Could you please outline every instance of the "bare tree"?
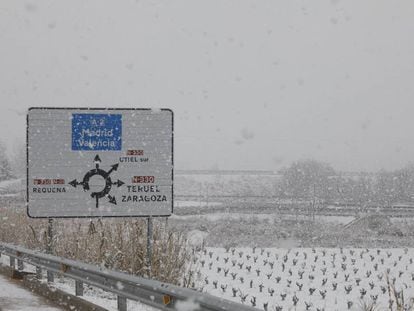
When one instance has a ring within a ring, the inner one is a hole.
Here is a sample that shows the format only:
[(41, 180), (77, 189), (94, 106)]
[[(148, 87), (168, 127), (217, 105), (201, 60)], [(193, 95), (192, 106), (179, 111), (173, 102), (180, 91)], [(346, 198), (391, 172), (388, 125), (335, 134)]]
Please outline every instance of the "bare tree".
[(6, 147), (4, 143), (0, 141), (0, 181), (7, 180), (13, 178), (12, 170), (6, 151)]

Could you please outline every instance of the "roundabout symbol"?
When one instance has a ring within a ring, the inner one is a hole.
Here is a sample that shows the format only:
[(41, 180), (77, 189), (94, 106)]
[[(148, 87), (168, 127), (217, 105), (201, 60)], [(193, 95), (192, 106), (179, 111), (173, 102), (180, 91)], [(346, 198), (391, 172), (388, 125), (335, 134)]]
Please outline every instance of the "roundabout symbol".
[(110, 170), (108, 171), (103, 170), (99, 167), (101, 162), (99, 155), (95, 155), (94, 161), (96, 168), (91, 170), (86, 173), (81, 182), (78, 182), (76, 179), (68, 183), (76, 188), (78, 185), (82, 185), (84, 191), (90, 191), (90, 182), (91, 178), (95, 176), (99, 176), (103, 178), (105, 182), (104, 188), (100, 191), (95, 191), (91, 193), (91, 197), (96, 199), (96, 208), (100, 207), (99, 206), (99, 199), (104, 197), (108, 197), (109, 203), (113, 204), (117, 204), (115, 196), (111, 196), (109, 193), (112, 187), (112, 185), (116, 185), (120, 187), (125, 183), (118, 179), (116, 182), (112, 182), (110, 174), (118, 169), (119, 164), (112, 165)]

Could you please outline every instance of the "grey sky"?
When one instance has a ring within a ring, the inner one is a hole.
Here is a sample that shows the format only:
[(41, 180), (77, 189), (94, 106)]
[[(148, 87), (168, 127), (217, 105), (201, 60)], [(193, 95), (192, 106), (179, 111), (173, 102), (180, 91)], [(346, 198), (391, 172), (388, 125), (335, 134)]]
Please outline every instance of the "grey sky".
[(24, 139), (26, 109), (30, 106), (153, 107), (171, 107), (175, 113), (175, 155), (177, 168), (276, 169), (297, 159), (310, 157), (331, 163), (335, 168), (345, 170), (370, 170), (398, 168), (414, 160), (413, 125), (414, 99), (414, 2), (377, 0), (331, 1), (214, 1), (177, 0), (173, 1), (111, 1), (95, 0), (49, 1), (43, 0), (29, 1), (1, 0), (0, 5), (0, 125), (1, 137), (9, 146)]

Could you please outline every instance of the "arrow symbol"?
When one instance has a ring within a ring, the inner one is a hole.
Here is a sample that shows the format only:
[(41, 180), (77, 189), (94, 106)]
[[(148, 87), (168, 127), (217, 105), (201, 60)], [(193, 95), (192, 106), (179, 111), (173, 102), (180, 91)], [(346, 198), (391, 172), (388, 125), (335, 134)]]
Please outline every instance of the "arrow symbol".
[(76, 188), (78, 184), (79, 185), (83, 185), (83, 182), (78, 182), (76, 179), (68, 183), (70, 185)]
[(117, 171), (119, 164), (118, 163), (113, 165), (112, 165), (110, 170), (108, 171), (107, 175), (110, 175), (113, 171)]
[(113, 182), (113, 185), (117, 185), (119, 187), (123, 185), (125, 183), (123, 182), (122, 181), (118, 179), (116, 182)]
[(100, 191), (92, 192), (91, 195), (92, 198), (95, 198), (96, 202), (96, 208), (99, 208), (99, 199), (104, 197), (108, 197), (108, 202), (111, 204), (118, 205), (115, 196), (109, 195), (112, 185), (117, 185), (115, 186), (120, 187), (126, 183), (118, 179), (116, 182), (112, 182), (110, 175), (113, 171), (117, 171), (118, 167), (119, 167), (119, 163), (111, 165), (111, 168), (107, 172), (98, 167), (102, 161), (98, 153), (93, 159), (95, 166), (96, 164), (96, 169), (92, 169), (87, 172), (84, 176), (82, 181), (80, 182), (75, 179), (67, 183), (75, 188), (79, 185), (83, 185), (83, 190), (86, 191), (90, 190), (89, 182), (91, 178), (97, 175), (103, 177), (105, 180), (105, 187)]
[(109, 203), (111, 203), (115, 205), (117, 205), (116, 198), (111, 196), (112, 195), (108, 195)]
[(96, 166), (96, 169), (99, 169), (99, 164), (101, 163), (101, 159), (100, 159), (99, 155), (96, 155), (94, 159), (94, 162)]

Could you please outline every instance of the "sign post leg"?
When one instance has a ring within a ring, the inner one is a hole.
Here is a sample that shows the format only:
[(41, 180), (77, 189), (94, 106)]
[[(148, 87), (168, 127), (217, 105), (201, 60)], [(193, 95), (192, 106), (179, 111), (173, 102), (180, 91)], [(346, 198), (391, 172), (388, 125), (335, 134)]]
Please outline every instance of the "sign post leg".
[(147, 220), (147, 262), (148, 272), (148, 276), (151, 277), (152, 259), (152, 242), (153, 228), (152, 217), (148, 217)]
[[(49, 254), (53, 254), (53, 219), (51, 218), (48, 219), (47, 238), (47, 247), (46, 252)], [(49, 282), (53, 282), (54, 280), (54, 276), (52, 272), (48, 271), (47, 272), (47, 281)]]
[(48, 219), (47, 237), (47, 248), (46, 250), (48, 254), (52, 254), (53, 253), (53, 249), (52, 245), (53, 241), (53, 219), (51, 218)]

